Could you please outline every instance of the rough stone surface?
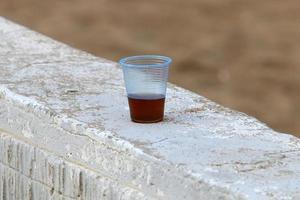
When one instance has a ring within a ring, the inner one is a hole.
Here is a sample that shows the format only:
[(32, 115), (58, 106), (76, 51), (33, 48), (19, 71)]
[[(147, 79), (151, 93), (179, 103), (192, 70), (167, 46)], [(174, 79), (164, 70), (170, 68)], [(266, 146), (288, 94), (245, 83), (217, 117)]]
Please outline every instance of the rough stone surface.
[(155, 124), (137, 124), (130, 121), (129, 114), (121, 70), (116, 63), (74, 49), (1, 18), (0, 19), (0, 129), (4, 130), (0, 133), (0, 199), (17, 199), (20, 195), (27, 199), (174, 199), (300, 199), (300, 140), (290, 135), (277, 133), (255, 119), (244, 114), (223, 107), (205, 98), (169, 84), (166, 106), (166, 118), (164, 122)]
[(0, 131), (0, 154), (1, 158), (0, 167), (0, 198), (5, 200), (10, 199), (35, 199), (39, 200), (46, 199), (116, 199), (129, 200), (152, 199), (144, 195), (141, 191), (128, 187), (119, 185), (118, 181), (111, 179), (108, 177), (99, 175), (91, 170), (73, 164), (59, 157), (51, 155), (52, 153), (25, 143), (16, 138), (12, 138), (9, 134)]

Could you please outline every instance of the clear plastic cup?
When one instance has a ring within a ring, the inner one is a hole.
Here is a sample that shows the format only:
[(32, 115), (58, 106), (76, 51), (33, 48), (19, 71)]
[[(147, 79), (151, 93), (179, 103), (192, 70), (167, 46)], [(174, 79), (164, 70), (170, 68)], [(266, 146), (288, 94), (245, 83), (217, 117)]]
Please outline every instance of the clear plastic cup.
[(129, 105), (131, 118), (132, 121), (140, 123), (151, 123), (158, 122), (163, 120), (164, 112), (164, 108), (168, 76), (168, 70), (169, 66), (172, 61), (169, 57), (162, 56), (156, 55), (142, 55), (138, 56), (134, 56), (128, 57), (121, 59), (119, 63), (121, 64), (123, 71), (125, 83)]

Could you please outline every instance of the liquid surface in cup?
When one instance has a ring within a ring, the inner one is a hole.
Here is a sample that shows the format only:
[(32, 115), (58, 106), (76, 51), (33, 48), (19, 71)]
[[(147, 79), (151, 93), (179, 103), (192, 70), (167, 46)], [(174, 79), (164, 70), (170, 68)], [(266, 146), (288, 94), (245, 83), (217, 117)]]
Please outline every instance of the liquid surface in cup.
[(165, 97), (164, 95), (156, 94), (128, 94), (128, 98), (130, 110), (130, 113), (132, 121), (142, 123), (151, 123), (158, 122), (163, 120), (164, 110)]

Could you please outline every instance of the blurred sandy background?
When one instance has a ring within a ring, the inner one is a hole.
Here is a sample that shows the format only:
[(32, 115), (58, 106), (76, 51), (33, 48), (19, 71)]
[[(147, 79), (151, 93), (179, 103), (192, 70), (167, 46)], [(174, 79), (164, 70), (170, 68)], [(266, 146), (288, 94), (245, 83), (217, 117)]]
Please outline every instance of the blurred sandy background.
[(136, 54), (162, 54), (171, 56), (174, 60), (171, 70), (170, 78), (172, 82), (196, 92), (224, 105), (247, 113), (254, 116), (263, 121), (276, 130), (300, 135), (300, 2), (296, 0), (173, 0), (158, 0), (154, 1), (144, 0), (0, 0), (0, 11), (1, 15), (64, 42), (102, 57), (117, 61), (120, 57)]

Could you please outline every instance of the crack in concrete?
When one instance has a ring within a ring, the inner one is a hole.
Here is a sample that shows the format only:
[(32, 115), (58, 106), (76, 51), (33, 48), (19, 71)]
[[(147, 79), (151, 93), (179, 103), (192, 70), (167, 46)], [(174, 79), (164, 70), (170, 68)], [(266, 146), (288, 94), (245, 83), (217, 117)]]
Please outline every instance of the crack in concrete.
[(279, 154), (280, 156), (276, 158), (274, 158), (267, 160), (260, 160), (252, 162), (243, 162), (239, 161), (233, 162), (217, 163), (213, 163), (209, 165), (215, 167), (222, 167), (227, 165), (230, 166), (239, 172), (248, 172), (260, 169), (266, 169), (271, 167), (276, 164), (282, 165), (281, 164), (283, 163), (281, 161), (288, 157), (285, 155)]

